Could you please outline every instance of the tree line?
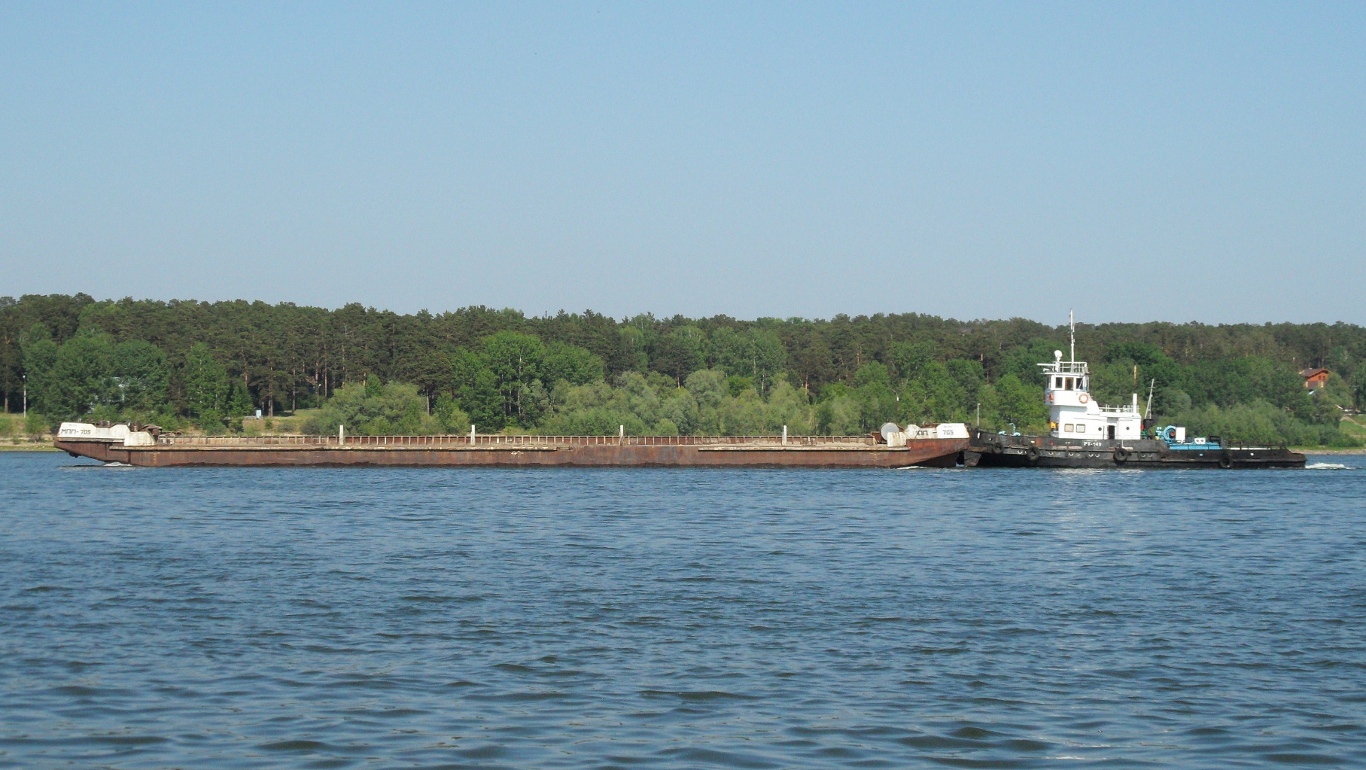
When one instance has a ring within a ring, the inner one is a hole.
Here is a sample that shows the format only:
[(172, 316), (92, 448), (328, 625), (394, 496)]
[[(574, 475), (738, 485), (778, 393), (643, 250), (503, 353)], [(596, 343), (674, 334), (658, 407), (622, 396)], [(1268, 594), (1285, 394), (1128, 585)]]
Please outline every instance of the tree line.
[[(481, 431), (546, 431), (565, 433), (717, 433), (799, 432), (849, 434), (874, 429), (883, 422), (981, 421), (984, 426), (1046, 429), (1038, 364), (1067, 348), (1067, 329), (1024, 319), (962, 321), (912, 313), (811, 319), (657, 318), (648, 314), (620, 320), (589, 311), (540, 316), (476, 306), (443, 313), (400, 314), (351, 304), (335, 310), (282, 303), (124, 300), (102, 301), (78, 294), (0, 298), (0, 386), (6, 412), (19, 411), (25, 390), (34, 420), (50, 424), (66, 419), (131, 419), (216, 432), (238, 429), (241, 417), (258, 409), (268, 416), (315, 408), (308, 427), (322, 433), (338, 421), (371, 432), (462, 432), (472, 422)], [(1304, 444), (1351, 444), (1337, 428), (1342, 409), (1366, 403), (1366, 328), (1348, 324), (1153, 324), (1079, 324), (1077, 357), (1093, 363), (1093, 390), (1100, 401), (1119, 404), (1150, 388), (1156, 417), (1234, 438)], [(1310, 395), (1298, 370), (1322, 366), (1334, 371), (1327, 386)]]

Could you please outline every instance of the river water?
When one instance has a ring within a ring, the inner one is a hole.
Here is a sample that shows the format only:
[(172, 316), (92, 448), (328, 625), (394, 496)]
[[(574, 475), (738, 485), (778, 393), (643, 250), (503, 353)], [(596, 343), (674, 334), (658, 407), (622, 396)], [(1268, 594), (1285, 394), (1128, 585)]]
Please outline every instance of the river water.
[(1366, 457), (1313, 458), (1305, 471), (772, 470), (139, 469), (102, 467), (56, 454), (0, 454), (0, 767), (419, 767), (600, 768), (1366, 766)]

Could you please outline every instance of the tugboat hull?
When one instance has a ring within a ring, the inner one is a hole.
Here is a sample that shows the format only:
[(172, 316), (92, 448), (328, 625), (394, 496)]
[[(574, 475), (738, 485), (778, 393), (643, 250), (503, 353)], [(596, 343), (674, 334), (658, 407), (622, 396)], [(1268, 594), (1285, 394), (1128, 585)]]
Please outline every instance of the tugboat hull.
[(1163, 440), (1095, 440), (1063, 439), (1046, 436), (1010, 436), (977, 431), (973, 434), (963, 456), (964, 465), (971, 467), (1109, 468), (1231, 469), (1236, 468), (1303, 468), (1306, 461), (1305, 455), (1283, 448), (1247, 447), (1232, 448), (1212, 446), (1208, 449), (1173, 449)]

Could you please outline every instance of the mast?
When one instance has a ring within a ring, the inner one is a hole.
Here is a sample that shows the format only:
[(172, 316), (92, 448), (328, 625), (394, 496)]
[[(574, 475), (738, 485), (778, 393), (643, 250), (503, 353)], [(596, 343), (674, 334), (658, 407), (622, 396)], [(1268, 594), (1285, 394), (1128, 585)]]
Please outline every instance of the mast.
[(1074, 314), (1072, 310), (1069, 310), (1070, 355), (1069, 362), (1075, 363), (1075, 331)]

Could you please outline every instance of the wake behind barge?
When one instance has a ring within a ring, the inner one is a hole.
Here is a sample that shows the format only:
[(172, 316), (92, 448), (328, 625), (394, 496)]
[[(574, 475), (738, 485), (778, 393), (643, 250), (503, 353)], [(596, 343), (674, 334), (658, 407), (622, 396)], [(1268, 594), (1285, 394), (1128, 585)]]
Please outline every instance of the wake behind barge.
[(122, 425), (103, 427), (82, 423), (63, 423), (54, 444), (59, 451), (104, 462), (153, 467), (184, 466), (354, 466), (465, 467), (668, 467), (853, 468), (953, 467), (968, 444), (966, 425), (956, 424), (918, 430), (919, 435), (883, 437), (774, 436), (754, 437), (636, 436), (518, 436), (496, 435), (424, 436), (355, 436), (191, 437), (160, 435)]

